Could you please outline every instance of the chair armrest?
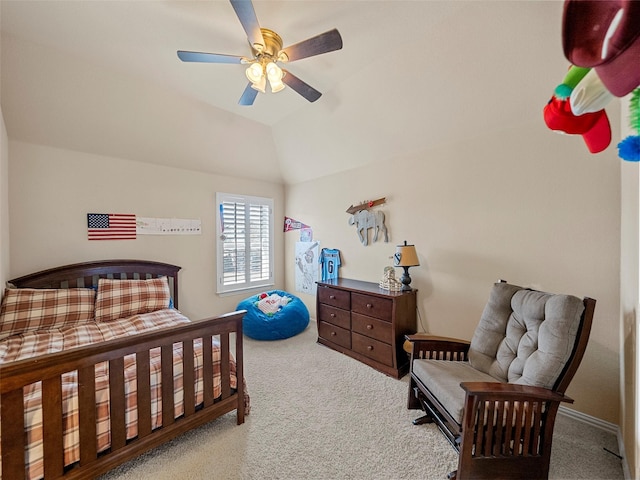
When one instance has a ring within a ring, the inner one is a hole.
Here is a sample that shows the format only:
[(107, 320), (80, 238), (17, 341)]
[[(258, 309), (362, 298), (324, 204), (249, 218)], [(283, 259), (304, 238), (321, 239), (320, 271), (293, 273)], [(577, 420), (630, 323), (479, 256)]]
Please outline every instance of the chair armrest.
[(447, 360), (462, 361), (466, 360), (470, 345), (469, 341), (454, 338), (438, 336), (426, 334), (416, 334), (412, 335), (406, 335), (404, 349), (410, 354), (412, 359), (417, 358)]
[[(459, 385), (465, 392), (465, 403), (461, 428), (460, 443), (460, 464), (458, 473), (462, 479), (465, 470), (469, 470), (475, 460), (487, 461), (493, 458), (500, 458), (510, 462), (518, 462), (518, 459), (542, 456), (549, 458), (555, 418), (560, 402), (573, 402), (572, 398), (542, 387), (496, 382), (463, 382)], [(525, 478), (547, 478), (547, 474), (536, 470), (533, 476)]]
[(549, 389), (534, 386), (497, 382), (463, 382), (459, 385), (465, 391), (467, 396), (473, 396), (482, 397), (483, 400), (491, 399), (497, 401), (545, 401), (573, 403), (574, 399)]

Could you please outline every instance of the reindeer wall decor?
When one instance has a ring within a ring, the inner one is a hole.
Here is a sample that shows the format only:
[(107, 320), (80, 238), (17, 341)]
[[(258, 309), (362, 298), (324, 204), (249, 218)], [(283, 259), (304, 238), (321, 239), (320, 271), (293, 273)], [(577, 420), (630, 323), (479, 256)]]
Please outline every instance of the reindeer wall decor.
[(385, 214), (381, 211), (371, 211), (367, 208), (385, 203), (385, 197), (374, 201), (365, 202), (354, 207), (353, 205), (347, 209), (347, 213), (352, 213), (348, 221), (349, 225), (355, 225), (358, 236), (362, 244), (366, 247), (369, 243), (368, 234), (368, 229), (374, 229), (372, 241), (377, 242), (380, 231), (384, 234), (384, 241), (389, 242), (387, 229), (385, 225)]

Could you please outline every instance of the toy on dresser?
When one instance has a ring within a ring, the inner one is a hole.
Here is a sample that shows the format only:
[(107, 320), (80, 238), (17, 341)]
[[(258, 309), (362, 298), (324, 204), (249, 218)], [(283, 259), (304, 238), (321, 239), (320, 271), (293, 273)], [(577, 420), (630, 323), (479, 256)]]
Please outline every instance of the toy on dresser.
[(399, 280), (395, 278), (395, 270), (392, 266), (387, 266), (384, 270), (383, 279), (379, 283), (380, 288), (391, 291), (401, 291), (402, 284)]

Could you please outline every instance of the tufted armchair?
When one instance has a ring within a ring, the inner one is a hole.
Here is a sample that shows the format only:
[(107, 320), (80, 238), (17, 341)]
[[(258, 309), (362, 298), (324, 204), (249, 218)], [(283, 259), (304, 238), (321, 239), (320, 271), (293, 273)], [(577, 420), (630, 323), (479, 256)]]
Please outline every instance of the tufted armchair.
[(415, 424), (435, 422), (459, 454), (458, 469), (450, 474), (448, 478), (469, 479), (533, 479), (548, 478), (554, 421), (560, 402), (574, 402), (564, 394), (579, 365), (586, 348), (596, 301), (589, 298), (581, 299), (568, 295), (557, 295), (515, 286), (501, 281), (494, 285), (471, 342), (422, 334), (406, 337), (412, 343), (408, 408), (425, 410), (425, 416), (415, 420)]

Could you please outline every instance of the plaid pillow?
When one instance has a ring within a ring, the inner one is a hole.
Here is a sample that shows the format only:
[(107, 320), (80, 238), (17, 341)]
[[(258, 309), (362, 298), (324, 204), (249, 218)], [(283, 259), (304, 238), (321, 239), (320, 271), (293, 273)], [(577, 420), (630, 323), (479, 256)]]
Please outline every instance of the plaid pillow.
[(95, 291), (88, 288), (52, 289), (11, 288), (6, 290), (0, 306), (0, 338), (28, 331), (44, 330), (53, 327), (57, 328), (74, 325), (90, 321), (94, 319)]
[(121, 280), (99, 279), (95, 310), (96, 321), (106, 322), (139, 314), (148, 313), (159, 310), (169, 308), (170, 300), (169, 286), (167, 277), (159, 277), (145, 280)]

